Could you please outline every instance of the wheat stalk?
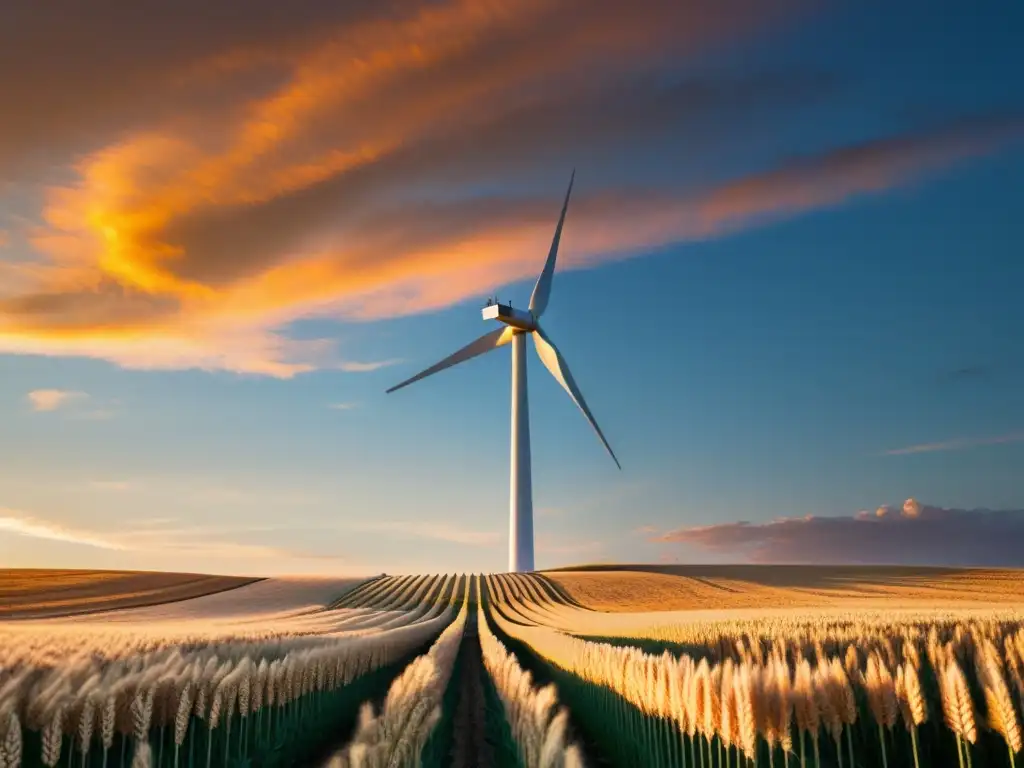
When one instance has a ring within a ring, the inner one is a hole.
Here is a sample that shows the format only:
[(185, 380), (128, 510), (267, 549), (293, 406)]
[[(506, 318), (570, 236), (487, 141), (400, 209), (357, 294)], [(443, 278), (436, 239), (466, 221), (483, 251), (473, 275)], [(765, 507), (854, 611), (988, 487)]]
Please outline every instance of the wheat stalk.
[(185, 685), (180, 694), (174, 724), (174, 741), (175, 745), (174, 754), (174, 764), (176, 768), (178, 764), (180, 747), (184, 742), (191, 720), (193, 684), (190, 682)]
[(989, 726), (1002, 736), (1008, 747), (1011, 767), (1015, 766), (1015, 754), (1021, 751), (1022, 743), (1020, 726), (1009, 691), (1002, 673), (997, 655), (993, 649), (986, 653), (982, 668), (982, 684), (988, 712)]
[(64, 709), (62, 705), (58, 705), (53, 711), (51, 718), (42, 731), (42, 740), (41, 759), (44, 765), (52, 767), (56, 765), (60, 758), (62, 742), (63, 721)]
[(775, 727), (778, 732), (781, 746), (785, 753), (791, 753), (793, 747), (791, 733), (791, 728), (793, 713), (792, 682), (790, 678), (789, 668), (784, 659), (780, 658), (775, 666), (775, 690), (778, 701), (776, 711), (776, 719)]
[(729, 751), (734, 744), (738, 746), (740, 739), (739, 716), (735, 686), (735, 669), (733, 661), (730, 657), (722, 666), (721, 689), (721, 721), (719, 734), (725, 746), (727, 762), (729, 757)]
[(814, 703), (818, 710), (822, 725), (835, 741), (840, 764), (842, 766), (841, 741), (843, 726), (843, 721), (838, 707), (841, 703), (835, 695), (835, 686), (828, 661), (821, 659), (812, 674), (811, 685)]
[(106, 754), (112, 746), (115, 731), (116, 705), (117, 700), (115, 695), (108, 695), (105, 700), (101, 714), (100, 730), (104, 753), (104, 762), (105, 764)]
[(961, 742), (966, 742), (963, 749), (967, 756), (968, 766), (971, 761), (969, 745), (976, 740), (976, 725), (973, 705), (962, 670), (955, 659), (950, 659), (945, 663), (940, 684), (940, 690), (945, 721), (947, 725), (956, 735), (958, 748), (958, 757), (963, 765), (963, 755), (961, 751)]
[[(427, 652), (413, 660), (391, 684), (379, 715), (373, 716), (372, 708), (363, 705), (359, 727), (349, 743), (331, 759), (341, 765), (356, 765), (361, 761), (396, 768), (414, 765), (432, 729), (440, 717), (440, 703), (454, 665), (466, 622), (469, 602), (469, 584), (467, 580), (465, 598), (457, 616), (443, 631)], [(305, 665), (297, 681), (298, 691), (307, 690), (316, 684), (315, 673)]]
[(152, 764), (152, 753), (150, 745), (145, 742), (139, 742), (136, 746), (131, 764), (131, 768), (149, 768)]
[(87, 756), (89, 751), (95, 720), (95, 706), (92, 698), (87, 698), (84, 703), (79, 714), (78, 725), (78, 737), (80, 749), (83, 756)]
[(759, 708), (759, 703), (757, 699), (759, 692), (757, 669), (749, 662), (743, 662), (738, 669), (738, 673), (733, 677), (739, 735), (738, 745), (747, 756), (752, 760), (756, 757), (757, 737), (757, 715)]
[(19, 768), (22, 758), (22, 733), (21, 724), (16, 713), (12, 711), (6, 714), (6, 731), (0, 749), (4, 761), (9, 768)]
[[(704, 734), (705, 722), (705, 715), (706, 691), (710, 684), (709, 675), (709, 667), (706, 659), (701, 659), (694, 674), (688, 700), (689, 708), (689, 724), (688, 729), (692, 740), (698, 732)], [(703, 744), (698, 743), (697, 749), (701, 752), (701, 760), (703, 763), (704, 748)]]
[(884, 730), (890, 715), (886, 692), (886, 686), (887, 682), (882, 672), (885, 668), (884, 663), (876, 653), (872, 652), (868, 657), (865, 675), (865, 685), (870, 711), (877, 725), (883, 766), (887, 767), (888, 763)]
[(815, 765), (817, 765), (818, 743), (818, 731), (820, 726), (819, 713), (814, 695), (813, 679), (809, 662), (805, 659), (801, 659), (796, 668), (792, 692), (794, 709), (794, 717), (800, 737), (800, 756), (801, 768), (806, 768), (806, 757), (805, 736), (810, 734), (815, 753)]
[(921, 717), (923, 722), (923, 709), (924, 703), (916, 673), (912, 664), (899, 665), (895, 681), (895, 691), (904, 724), (911, 737), (915, 768), (919, 768), (919, 759), (917, 739), (917, 718)]
[[(721, 666), (715, 665), (709, 672), (708, 682), (705, 689), (704, 713), (705, 717), (704, 730), (709, 743), (709, 753), (710, 755), (711, 742), (716, 734), (720, 732), (722, 723), (722, 679), (723, 671)], [(719, 740), (719, 762), (721, 762), (721, 740)]]
[(773, 659), (771, 664), (764, 668), (760, 677), (761, 686), (760, 691), (760, 699), (763, 705), (759, 709), (757, 720), (757, 728), (768, 747), (769, 765), (774, 766), (774, 753), (776, 744), (779, 740), (780, 735), (777, 730), (777, 726), (781, 718), (782, 703), (777, 686)]

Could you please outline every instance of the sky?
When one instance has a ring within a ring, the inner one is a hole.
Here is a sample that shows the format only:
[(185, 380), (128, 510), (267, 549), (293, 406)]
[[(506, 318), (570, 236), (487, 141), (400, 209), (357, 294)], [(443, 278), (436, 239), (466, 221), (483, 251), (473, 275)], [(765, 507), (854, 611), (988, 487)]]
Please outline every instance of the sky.
[(253, 2), (232, 13), (194, 0), (83, 4), (15, 2), (0, 9), (0, 382), (0, 564), (16, 567), (133, 568), (261, 575), (503, 571), (507, 563), (510, 361), (507, 347), (386, 396), (385, 390), (489, 330), (478, 312), (490, 295), (524, 308), (547, 252), (571, 170), (576, 173), (546, 325), (624, 468), (620, 473), (571, 401), (529, 351), (537, 567), (600, 562), (886, 562), (1024, 565), (1024, 553), (1004, 544), (1024, 537), (1024, 233), (1023, 5), (1011, 3), (962, 4), (729, 0), (404, 0)]

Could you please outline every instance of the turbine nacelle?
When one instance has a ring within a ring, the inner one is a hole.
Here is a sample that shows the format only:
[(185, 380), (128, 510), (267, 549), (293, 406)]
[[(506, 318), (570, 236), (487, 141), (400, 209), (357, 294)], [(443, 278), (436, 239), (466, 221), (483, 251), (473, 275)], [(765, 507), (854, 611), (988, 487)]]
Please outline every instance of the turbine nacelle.
[(508, 305), (498, 304), (492, 304), (482, 309), (482, 316), (484, 320), (496, 320), (520, 331), (531, 332), (537, 329), (537, 322), (532, 312), (526, 310), (516, 309)]

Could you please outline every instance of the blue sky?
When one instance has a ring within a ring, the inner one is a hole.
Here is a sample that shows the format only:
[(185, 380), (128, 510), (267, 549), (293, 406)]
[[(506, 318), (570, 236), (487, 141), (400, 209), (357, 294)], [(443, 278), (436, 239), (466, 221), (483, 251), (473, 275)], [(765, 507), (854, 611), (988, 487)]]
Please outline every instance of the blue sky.
[[(0, 562), (11, 566), (148, 568), (260, 574), (503, 570), (507, 558), (510, 354), (501, 350), (386, 397), (384, 390), (485, 332), (478, 308), (493, 291), (524, 307), (543, 261), (571, 167), (578, 170), (546, 327), (560, 347), (624, 468), (619, 473), (573, 404), (529, 352), (538, 567), (590, 562), (738, 560), (745, 552), (685, 532), (786, 518), (849, 516), (913, 498), (936, 510), (1024, 510), (1024, 329), (1021, 203), (1024, 198), (1024, 95), (1019, 82), (1024, 11), (1007, 3), (975, 10), (906, 2), (880, 9), (786, 3), (770, 15), (746, 2), (651, 5), (643, 20), (611, 4), (595, 3), (555, 56), (532, 31), (582, 12), (567, 0), (511, 5), (500, 25), (470, 3), (396, 4), (389, 19), (350, 17), (311, 2), (310, 19), (275, 23), (271, 5), (255, 4), (243, 30), (206, 27), (195, 41), (152, 51), (111, 43), (109, 67), (129, 62), (142, 74), (113, 93), (103, 87), (104, 63), (77, 61), (75, 47), (39, 73), (41, 93), (64, 72), (78, 94), (59, 128), (40, 130), (29, 113), (0, 132), (0, 414)], [(340, 62), (370, 79), (362, 92), (336, 84), (333, 40), (355, 41)], [(41, 10), (25, 22), (24, 58), (59, 31)], [(136, 96), (164, 88), (179, 114)], [(29, 83), (7, 84), (28, 103)], [(158, 22), (111, 18), (111, 27)]]

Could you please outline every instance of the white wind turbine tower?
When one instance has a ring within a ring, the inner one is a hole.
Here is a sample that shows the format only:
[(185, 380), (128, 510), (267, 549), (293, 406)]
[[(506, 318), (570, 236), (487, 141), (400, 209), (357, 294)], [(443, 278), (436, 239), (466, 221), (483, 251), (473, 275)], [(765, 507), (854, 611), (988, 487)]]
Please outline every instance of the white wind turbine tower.
[(509, 305), (495, 304), (486, 306), (482, 312), (484, 320), (497, 320), (505, 326), (485, 334), (448, 357), (388, 390), (392, 392), (440, 371), (510, 343), (512, 347), (510, 538), (509, 570), (513, 572), (534, 570), (534, 549), (531, 464), (526, 361), (526, 337), (531, 335), (541, 361), (574, 401), (592, 426), (620, 470), (620, 464), (592, 414), (561, 353), (540, 325), (539, 321), (548, 305), (559, 244), (574, 177), (573, 172), (548, 256), (531, 296), (528, 311), (514, 309)]

